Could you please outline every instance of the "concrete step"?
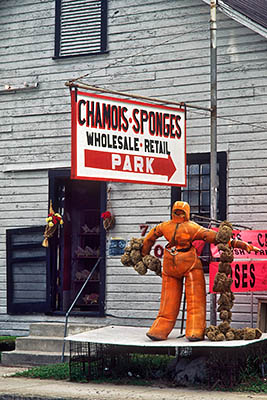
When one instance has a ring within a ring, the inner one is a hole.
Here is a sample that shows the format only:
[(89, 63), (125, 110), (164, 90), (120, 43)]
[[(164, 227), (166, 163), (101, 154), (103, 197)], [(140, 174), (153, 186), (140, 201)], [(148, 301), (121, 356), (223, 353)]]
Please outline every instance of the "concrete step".
[[(20, 337), (16, 339), (16, 350), (23, 351), (23, 350), (27, 351), (36, 350), (34, 351), (47, 352), (58, 352), (62, 351), (63, 343), (63, 338), (54, 337), (36, 336), (30, 336), (26, 337)], [(67, 351), (69, 348), (69, 344), (67, 341), (65, 347)]]
[[(49, 322), (38, 322), (30, 325), (30, 336), (17, 337), (16, 342), (16, 350), (3, 352), (1, 364), (10, 366), (15, 365), (41, 365), (61, 363), (65, 323)], [(99, 326), (84, 324), (69, 323), (68, 328), (67, 335), (73, 335), (101, 327)], [(65, 343), (64, 357), (65, 361), (69, 359), (69, 342)]]
[[(51, 364), (61, 362), (65, 323), (34, 323), (30, 325), (30, 336), (24, 337), (18, 337), (16, 340), (16, 350), (9, 352), (2, 352), (2, 364), (11, 366), (14, 365), (20, 366), (27, 365), (40, 365)], [(68, 331), (67, 335), (72, 335), (93, 329), (99, 328), (101, 326), (96, 326), (85, 324), (70, 323), (68, 326)], [(66, 342), (65, 347), (65, 355), (68, 356), (69, 348), (69, 342)]]
[[(24, 351), (15, 350), (10, 352), (2, 352), (1, 365), (10, 366), (36, 366), (54, 364), (61, 362), (62, 353), (57, 352), (53, 353), (48, 352), (30, 351)], [(64, 362), (69, 362), (69, 354), (65, 352)]]
[[(41, 322), (43, 323), (36, 323), (30, 324), (30, 336), (60, 337), (63, 338), (64, 336), (64, 332), (65, 324), (63, 323), (45, 323)], [(96, 326), (85, 324), (68, 323), (68, 327), (67, 334), (70, 335), (81, 333), (85, 331), (98, 328), (100, 326)]]

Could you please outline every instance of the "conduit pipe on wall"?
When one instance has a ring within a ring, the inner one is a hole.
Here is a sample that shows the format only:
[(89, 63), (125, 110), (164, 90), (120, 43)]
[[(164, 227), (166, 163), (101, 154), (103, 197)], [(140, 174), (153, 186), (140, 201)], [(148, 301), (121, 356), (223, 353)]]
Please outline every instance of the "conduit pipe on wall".
[[(216, 10), (217, 4), (217, 0), (211, 0), (210, 3), (210, 83), (211, 89), (210, 96), (211, 105), (210, 138), (210, 197), (211, 195), (210, 204), (210, 217), (213, 219), (217, 219), (217, 195), (218, 187), (217, 164), (217, 39), (216, 35), (217, 31)], [(212, 325), (216, 325), (216, 294), (211, 294), (210, 301), (210, 322)]]

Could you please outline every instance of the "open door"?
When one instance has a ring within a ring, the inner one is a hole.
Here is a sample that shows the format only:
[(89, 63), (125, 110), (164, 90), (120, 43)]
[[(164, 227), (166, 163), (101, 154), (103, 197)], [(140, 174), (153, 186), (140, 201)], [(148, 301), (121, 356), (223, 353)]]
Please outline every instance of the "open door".
[(105, 210), (106, 202), (106, 184), (102, 182), (70, 179), (70, 171), (64, 170), (50, 171), (49, 201), (51, 199), (54, 210), (63, 216), (64, 223), (60, 230), (58, 235), (50, 240), (49, 251), (49, 260), (51, 280), (51, 311), (58, 313), (66, 312), (70, 306), (99, 257), (102, 257), (97, 269), (85, 288), (73, 309), (73, 313), (82, 313), (88, 316), (103, 316), (105, 308), (105, 232), (101, 219), (101, 213)]

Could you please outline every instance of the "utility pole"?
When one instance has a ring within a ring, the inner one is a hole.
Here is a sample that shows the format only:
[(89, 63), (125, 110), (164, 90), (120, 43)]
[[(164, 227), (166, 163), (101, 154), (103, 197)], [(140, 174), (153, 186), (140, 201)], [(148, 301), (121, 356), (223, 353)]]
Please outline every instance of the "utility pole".
[[(216, 14), (217, 0), (211, 0), (210, 3), (210, 70), (211, 100), (210, 141), (210, 215), (211, 219), (217, 219), (217, 193), (218, 187), (217, 164), (217, 36), (216, 38), (217, 29)], [(216, 294), (211, 294), (210, 301), (210, 322), (212, 325), (216, 325)]]

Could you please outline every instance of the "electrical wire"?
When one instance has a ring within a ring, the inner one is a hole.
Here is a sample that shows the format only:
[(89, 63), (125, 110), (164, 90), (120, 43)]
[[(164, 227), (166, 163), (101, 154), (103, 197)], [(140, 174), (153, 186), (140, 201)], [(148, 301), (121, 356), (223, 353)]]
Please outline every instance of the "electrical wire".
[[(266, 132), (267, 128), (267, 125), (265, 126), (258, 125), (261, 124), (265, 124), (263, 121), (262, 123), (256, 122), (257, 123), (249, 122), (243, 122), (237, 119), (234, 119), (234, 118), (217, 115), (217, 119), (219, 119), (233, 122), (233, 123), (237, 124), (250, 126), (254, 128), (258, 128), (259, 129), (258, 132)], [(192, 109), (188, 110), (188, 113), (192, 113), (208, 117), (209, 115), (205, 114), (204, 115), (205, 111), (201, 111), (191, 110)]]
[(81, 80), (89, 76), (91, 77), (95, 75), (97, 73), (108, 68), (116, 66), (118, 63), (122, 63), (131, 59), (135, 57), (140, 56), (152, 49), (170, 42), (185, 35), (197, 32), (201, 26), (206, 27), (206, 24), (200, 24), (194, 29), (188, 32), (184, 32), (174, 36), (164, 41), (158, 43), (152, 46), (149, 46), (138, 53), (115, 60), (116, 61), (112, 64), (107, 65), (109, 66), (102, 67), (96, 70), (91, 73), (90, 72), (79, 77), (72, 79), (71, 82), (76, 82), (77, 80)]
[[(149, 46), (141, 51), (130, 56), (125, 57), (115, 60), (114, 64), (109, 64), (108, 66), (99, 68), (91, 73), (88, 73), (73, 79), (69, 82), (75, 83), (73, 82), (79, 81), (84, 79), (90, 75), (90, 78), (99, 72), (108, 68), (116, 66), (118, 63), (122, 63), (127, 60), (128, 61), (133, 58), (143, 55), (150, 50), (173, 41), (178, 38), (185, 35), (197, 32), (201, 26), (206, 27), (206, 24), (202, 24), (193, 29), (188, 32), (184, 32), (174, 36), (168, 39), (158, 43), (152, 46)], [(232, 122), (236, 124), (245, 125), (255, 128), (259, 128), (258, 132), (265, 132), (267, 129), (267, 125), (263, 126), (259, 125), (259, 122), (255, 123), (251, 122), (243, 122), (239, 120), (234, 118), (217, 115), (217, 119), (228, 121)], [(189, 112), (200, 115), (204, 116), (203, 112), (199, 111), (190, 110)], [(206, 114), (205, 116), (209, 116), (210, 114)]]

